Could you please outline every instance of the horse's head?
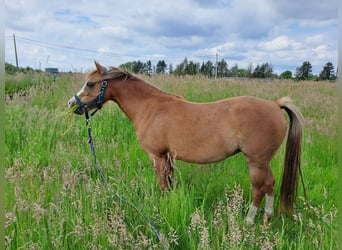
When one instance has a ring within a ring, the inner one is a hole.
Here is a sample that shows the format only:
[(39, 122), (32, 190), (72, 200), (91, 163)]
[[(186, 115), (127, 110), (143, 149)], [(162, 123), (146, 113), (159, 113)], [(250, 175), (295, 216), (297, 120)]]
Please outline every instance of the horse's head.
[(76, 107), (74, 106), (78, 104), (77, 110), (76, 108), (74, 112), (76, 114), (82, 114), (87, 111), (97, 108), (101, 108), (102, 106), (107, 100), (105, 97), (105, 89), (107, 86), (107, 81), (108, 77), (106, 68), (99, 64), (100, 63), (95, 62), (96, 70), (90, 73), (85, 83), (79, 92), (70, 99), (68, 103), (69, 108)]

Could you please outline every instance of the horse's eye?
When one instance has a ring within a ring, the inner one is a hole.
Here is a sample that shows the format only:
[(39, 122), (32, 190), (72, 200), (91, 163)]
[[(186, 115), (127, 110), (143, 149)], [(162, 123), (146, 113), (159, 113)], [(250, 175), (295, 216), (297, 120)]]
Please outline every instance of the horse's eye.
[(96, 85), (94, 84), (96, 83), (89, 82), (86, 83), (87, 87), (91, 88)]

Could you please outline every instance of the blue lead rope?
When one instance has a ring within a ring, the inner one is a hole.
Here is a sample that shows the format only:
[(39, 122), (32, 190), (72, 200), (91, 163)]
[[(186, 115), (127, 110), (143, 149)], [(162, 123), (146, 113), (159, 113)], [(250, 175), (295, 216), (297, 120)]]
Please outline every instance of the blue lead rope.
[[(85, 111), (86, 123), (88, 130), (89, 141), (88, 142), (90, 145), (92, 156), (93, 154), (94, 163), (100, 175), (103, 182), (106, 186), (108, 188), (110, 188), (110, 186), (106, 179), (101, 167), (98, 163), (96, 158), (95, 149), (92, 137), (92, 132), (91, 128), (90, 119), (88, 112), (88, 110)], [(161, 241), (161, 236), (159, 232), (156, 227), (147, 216), (142, 213), (135, 205), (128, 201), (117, 193), (115, 192), (114, 191), (114, 196), (120, 201), (128, 205), (132, 208), (140, 215), (141, 215), (148, 224), (155, 234), (159, 241)], [(91, 116), (95, 114), (94, 113), (98, 110), (91, 114)]]

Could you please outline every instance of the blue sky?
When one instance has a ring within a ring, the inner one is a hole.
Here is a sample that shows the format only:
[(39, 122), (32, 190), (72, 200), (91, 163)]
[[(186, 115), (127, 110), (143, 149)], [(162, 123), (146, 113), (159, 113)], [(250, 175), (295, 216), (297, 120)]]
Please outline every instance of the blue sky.
[(230, 67), (237, 64), (242, 68), (267, 62), (272, 64), (275, 71), (279, 73), (286, 69), (294, 71), (305, 61), (310, 61), (313, 66), (314, 73), (318, 74), (327, 62), (332, 62), (337, 68), (338, 26), (338, 0), (325, 1), (311, 0), (260, 0), (256, 1), (248, 0), (186, 0), (162, 1), (158, 0), (104, 1), (79, 1), (5, 0), (5, 61), (15, 65), (13, 34), (17, 37), (17, 47), (20, 67), (30, 66), (34, 68), (57, 67), (63, 71), (86, 71), (93, 68), (93, 59), (107, 66), (117, 66), (128, 61), (139, 60), (145, 61), (150, 60), (155, 64), (159, 59), (175, 66), (185, 58), (198, 62), (210, 60), (214, 62), (217, 52), (220, 60), (225, 59)]

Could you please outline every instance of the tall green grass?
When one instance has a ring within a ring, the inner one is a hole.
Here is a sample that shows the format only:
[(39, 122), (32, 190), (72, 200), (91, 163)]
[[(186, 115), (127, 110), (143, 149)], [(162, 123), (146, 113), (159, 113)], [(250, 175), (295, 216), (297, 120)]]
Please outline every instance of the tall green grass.
[[(272, 100), (276, 100), (283, 96), (290, 96), (306, 117), (303, 145), (302, 167), (309, 200), (302, 199), (303, 191), (300, 186), (295, 215), (275, 216), (268, 225), (262, 223), (263, 203), (253, 226), (246, 226), (245, 219), (251, 200), (251, 190), (246, 161), (241, 153), (216, 164), (200, 165), (176, 162), (176, 188), (166, 193), (160, 193), (155, 174), (147, 156), (138, 145), (132, 125), (115, 104), (107, 104), (91, 121), (98, 160), (112, 188), (108, 190), (104, 187), (92, 161), (84, 118), (80, 116), (71, 116), (66, 113), (66, 103), (73, 94), (80, 89), (84, 79), (80, 74), (57, 77), (55, 83), (43, 80), (38, 84), (28, 89), (26, 96), (16, 95), (6, 99), (6, 125), (5, 129), (6, 149), (6, 249), (224, 249), (337, 249), (337, 170), (336, 141), (337, 121), (337, 85), (325, 82), (245, 81), (211, 80), (198, 77), (177, 78), (165, 76), (158, 76), (146, 79), (162, 89), (182, 96), (191, 101), (205, 102), (240, 95), (252, 95)], [(271, 163), (276, 182), (275, 212), (279, 201), (279, 188), (284, 158), (284, 146), (282, 146)], [(163, 238), (160, 243), (154, 233), (139, 213), (116, 198), (115, 192), (132, 203), (153, 222), (161, 233)]]

